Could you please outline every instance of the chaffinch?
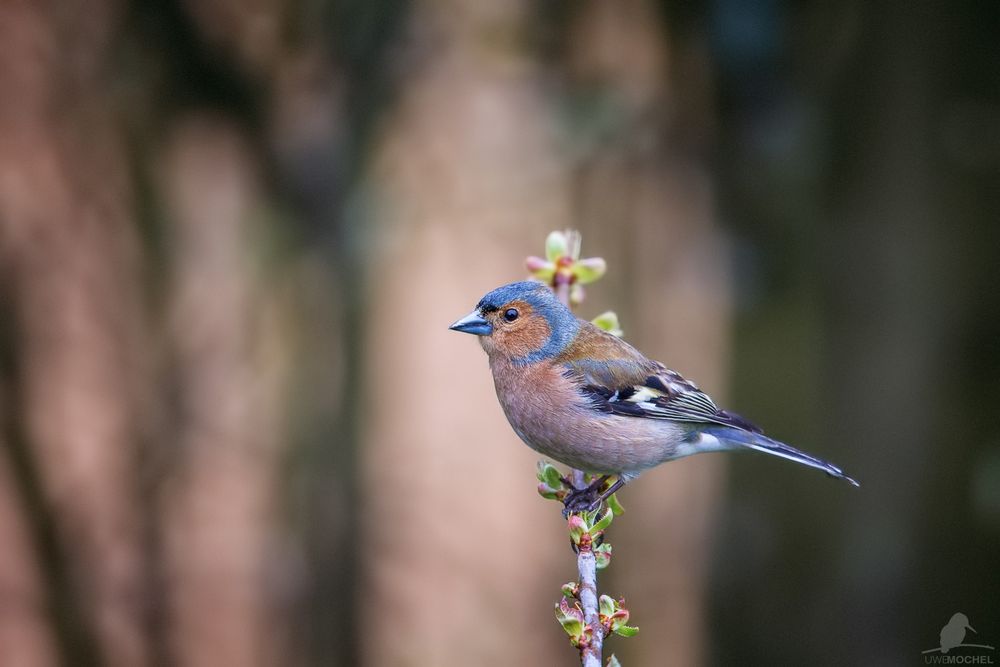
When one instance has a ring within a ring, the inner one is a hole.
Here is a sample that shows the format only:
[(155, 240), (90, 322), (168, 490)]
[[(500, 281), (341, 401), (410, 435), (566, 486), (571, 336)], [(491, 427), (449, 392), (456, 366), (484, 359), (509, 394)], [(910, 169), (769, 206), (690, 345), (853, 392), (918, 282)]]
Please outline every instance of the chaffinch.
[[(838, 467), (764, 435), (761, 429), (738, 415), (718, 408), (711, 398), (678, 373), (646, 357), (628, 343), (575, 316), (546, 285), (531, 280), (505, 285), (486, 294), (470, 314), (451, 325), (452, 330), (476, 335), (488, 356), (499, 401), (514, 431), (530, 448), (574, 468), (603, 475), (591, 487), (567, 497), (567, 509), (593, 509), (599, 502), (646, 469), (671, 460), (703, 452), (755, 450), (810, 466), (859, 486)], [(612, 474), (619, 479), (598, 498), (598, 492)]]

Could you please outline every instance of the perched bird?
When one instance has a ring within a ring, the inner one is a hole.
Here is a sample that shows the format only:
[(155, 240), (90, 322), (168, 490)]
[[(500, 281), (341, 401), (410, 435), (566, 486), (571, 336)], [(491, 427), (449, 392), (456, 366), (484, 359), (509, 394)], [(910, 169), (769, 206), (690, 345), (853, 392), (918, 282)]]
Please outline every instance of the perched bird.
[(955, 613), (946, 625), (942, 629), (940, 633), (940, 649), (941, 653), (947, 653), (953, 648), (962, 646), (966, 635), (966, 629), (976, 632), (969, 623), (968, 617), (962, 613)]
[[(476, 335), (488, 356), (498, 399), (514, 431), (530, 448), (574, 468), (602, 475), (590, 488), (571, 493), (566, 500), (568, 510), (590, 509), (646, 469), (671, 460), (703, 452), (754, 450), (789, 459), (859, 486), (838, 467), (765, 436), (761, 429), (738, 415), (718, 408), (711, 398), (676, 372), (646, 357), (628, 343), (575, 316), (546, 285), (531, 280), (505, 285), (486, 294), (471, 313), (451, 325), (450, 329)], [(598, 492), (613, 474), (617, 481), (598, 497)]]

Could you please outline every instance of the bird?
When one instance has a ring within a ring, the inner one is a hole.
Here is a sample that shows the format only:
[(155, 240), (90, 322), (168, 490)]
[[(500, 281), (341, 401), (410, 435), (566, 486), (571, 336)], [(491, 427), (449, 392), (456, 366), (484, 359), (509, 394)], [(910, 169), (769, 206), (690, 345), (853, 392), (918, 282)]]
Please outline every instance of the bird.
[(449, 329), (477, 336), (488, 358), (499, 403), (516, 435), (533, 450), (571, 467), (593, 474), (598, 478), (585, 489), (573, 489), (564, 500), (567, 512), (590, 511), (644, 471), (666, 462), (704, 452), (752, 450), (788, 459), (859, 486), (858, 482), (844, 473), (839, 467), (766, 436), (762, 429), (735, 413), (722, 409), (692, 382), (657, 361), (649, 359), (629, 343), (576, 316), (544, 283), (529, 280), (507, 284), (486, 293), (469, 314), (454, 322)]
[(953, 648), (962, 646), (966, 635), (966, 629), (976, 632), (971, 626), (968, 617), (962, 613), (955, 613), (948, 622), (942, 629), (940, 633), (940, 649), (941, 653), (947, 653)]

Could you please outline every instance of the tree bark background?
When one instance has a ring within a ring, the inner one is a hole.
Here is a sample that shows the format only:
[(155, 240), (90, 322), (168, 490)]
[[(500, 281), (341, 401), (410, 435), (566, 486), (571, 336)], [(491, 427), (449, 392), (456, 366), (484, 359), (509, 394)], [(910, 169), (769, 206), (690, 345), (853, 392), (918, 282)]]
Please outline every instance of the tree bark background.
[[(997, 262), (995, 178), (1000, 167), (996, 122), (1000, 88), (983, 63), (998, 57), (996, 7), (948, 3), (856, 2), (836, 6), (814, 3), (792, 12), (763, 12), (750, 28), (735, 9), (716, 18), (728, 38), (716, 52), (725, 160), (719, 183), (727, 198), (722, 211), (736, 229), (740, 254), (734, 393), (775, 436), (855, 469), (862, 488), (851, 494), (804, 476), (733, 460), (730, 497), (723, 502), (719, 532), (720, 554), (739, 552), (740, 559), (715, 560), (711, 604), (714, 622), (732, 629), (712, 644), (721, 663), (908, 664), (918, 652), (935, 647), (941, 628), (957, 610), (994, 628), (1000, 622), (994, 561), (1000, 550), (995, 509), (997, 482), (997, 440), (981, 418), (996, 393), (996, 290), (984, 288)], [(754, 619), (765, 619), (782, 633), (764, 632)]]
[[(13, 382), (20, 412), (7, 416), (24, 439), (25, 453), (44, 509), (51, 512), (55, 557), (75, 593), (57, 601), (77, 608), (72, 617), (87, 629), (65, 630), (78, 638), (93, 632), (93, 644), (62, 646), (64, 659), (74, 655), (112, 665), (146, 665), (150, 655), (145, 639), (144, 586), (137, 482), (136, 398), (144, 370), (138, 345), (144, 328), (138, 289), (138, 245), (130, 210), (131, 192), (119, 133), (107, 117), (108, 103), (99, 80), (99, 65), (120, 13), (112, 3), (66, 3), (60, 10), (31, 3), (9, 3), (0, 9), (0, 99), (0, 213), (14, 327), (13, 340), (19, 356)], [(74, 66), (65, 68), (64, 54)]]
[(179, 122), (163, 151), (164, 188), (174, 223), (170, 243), (176, 269), (168, 315), (176, 382), (184, 388), (174, 426), (177, 450), (174, 473), (166, 478), (159, 501), (164, 523), (164, 584), (169, 598), (170, 652), (184, 665), (279, 664), (282, 660), (278, 648), (288, 632), (266, 598), (266, 569), (276, 510), (276, 478), (281, 387), (279, 379), (287, 362), (274, 342), (274, 310), (259, 302), (269, 296), (257, 283), (249, 247), (250, 223), (258, 203), (257, 165), (238, 133), (227, 122), (207, 117), (192, 117)]

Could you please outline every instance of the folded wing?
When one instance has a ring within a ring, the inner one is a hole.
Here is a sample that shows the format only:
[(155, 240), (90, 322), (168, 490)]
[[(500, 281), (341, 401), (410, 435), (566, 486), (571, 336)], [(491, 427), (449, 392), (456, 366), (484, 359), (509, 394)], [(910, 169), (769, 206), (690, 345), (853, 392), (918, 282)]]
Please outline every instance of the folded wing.
[(595, 410), (642, 418), (663, 419), (700, 424), (715, 424), (737, 428), (754, 433), (762, 433), (761, 429), (738, 415), (720, 409), (708, 395), (678, 373), (644, 356), (629, 344), (590, 325), (582, 327), (577, 338), (556, 361), (564, 366), (566, 376), (576, 381), (582, 394), (589, 399), (591, 405)]

